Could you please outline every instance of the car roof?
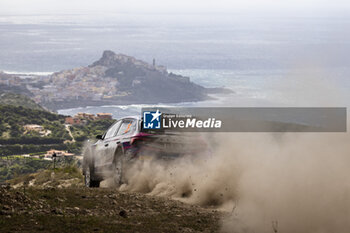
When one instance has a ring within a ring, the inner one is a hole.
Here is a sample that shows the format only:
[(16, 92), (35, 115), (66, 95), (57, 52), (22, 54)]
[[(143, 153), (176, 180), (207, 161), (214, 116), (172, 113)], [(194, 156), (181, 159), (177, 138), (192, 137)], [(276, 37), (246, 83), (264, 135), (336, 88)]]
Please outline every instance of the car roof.
[(127, 117), (123, 117), (117, 120), (131, 119), (140, 120), (141, 120), (141, 117), (137, 116), (125, 116)]

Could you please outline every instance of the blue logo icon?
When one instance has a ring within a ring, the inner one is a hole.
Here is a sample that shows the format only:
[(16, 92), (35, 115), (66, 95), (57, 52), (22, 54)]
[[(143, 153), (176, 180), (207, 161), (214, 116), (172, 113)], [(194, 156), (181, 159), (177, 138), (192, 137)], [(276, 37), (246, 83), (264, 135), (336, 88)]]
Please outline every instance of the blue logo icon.
[(144, 111), (143, 114), (143, 128), (146, 129), (160, 129), (161, 127), (161, 120), (160, 122), (161, 111), (160, 113), (158, 109), (155, 113), (155, 111)]

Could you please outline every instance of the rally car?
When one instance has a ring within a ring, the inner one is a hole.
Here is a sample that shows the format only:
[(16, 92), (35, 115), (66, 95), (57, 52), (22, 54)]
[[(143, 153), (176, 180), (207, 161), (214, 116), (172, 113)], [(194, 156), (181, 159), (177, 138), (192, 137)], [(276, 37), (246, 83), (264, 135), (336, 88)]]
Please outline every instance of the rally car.
[(123, 177), (126, 167), (136, 161), (153, 160), (172, 160), (183, 156), (196, 155), (203, 153), (207, 150), (207, 145), (201, 137), (194, 137), (188, 134), (181, 134), (173, 132), (166, 132), (161, 130), (149, 131), (143, 130), (142, 118), (136, 117), (126, 117), (117, 121), (102, 135), (96, 135), (97, 141), (86, 148), (83, 153), (83, 174), (86, 187), (99, 187), (101, 181), (107, 178), (113, 178), (114, 182), (119, 185), (126, 181)]

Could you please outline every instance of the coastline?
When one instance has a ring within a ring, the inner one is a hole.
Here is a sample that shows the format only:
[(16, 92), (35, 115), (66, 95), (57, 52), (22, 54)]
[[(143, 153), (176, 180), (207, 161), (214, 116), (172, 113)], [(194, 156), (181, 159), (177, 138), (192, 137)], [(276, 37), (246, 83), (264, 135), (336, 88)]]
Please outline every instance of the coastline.
[(67, 101), (58, 102), (42, 103), (43, 106), (53, 111), (57, 111), (67, 109), (83, 108), (88, 107), (95, 107), (119, 105), (123, 106), (136, 105), (147, 105), (170, 104), (175, 104), (199, 102), (207, 101), (217, 99), (211, 96), (201, 99), (185, 99), (177, 101), (166, 100), (162, 101), (152, 101), (130, 100), (117, 100), (103, 101), (83, 100), (71, 101), (67, 102)]
[[(166, 67), (159, 65), (151, 64), (127, 55), (121, 54), (117, 54), (110, 50), (105, 50), (100, 59), (87, 66), (56, 72), (50, 75), (51, 72), (30, 72), (8, 71), (2, 72), (8, 84), (11, 82), (11, 86), (22, 86), (30, 92), (34, 96), (30, 96), (40, 105), (52, 111), (56, 111), (63, 109), (92, 106), (113, 105), (148, 104), (171, 103), (196, 102), (201, 101), (212, 100), (211, 94), (227, 94), (234, 93), (232, 90), (224, 87), (205, 87), (190, 80), (190, 77), (178, 75), (167, 71)], [(12, 77), (17, 78), (12, 81)], [(27, 78), (33, 78), (28, 81)]]
[(134, 103), (124, 104), (126, 103), (118, 104), (114, 103), (114, 104), (95, 105), (91, 105), (76, 107), (71, 108), (57, 109), (58, 114), (67, 115), (74, 115), (79, 112), (93, 113), (94, 114), (101, 112), (108, 112), (113, 113), (113, 118), (116, 118), (133, 115), (139, 115), (142, 107), (152, 107), (156, 105), (162, 107), (179, 107), (177, 106), (186, 107), (203, 107), (216, 106), (220, 103), (222, 103), (224, 98), (225, 99), (229, 97), (226, 95), (218, 95), (210, 94), (211, 99), (196, 101), (172, 102), (167, 102), (147, 103), (141, 102), (143, 103)]
[[(144, 98), (141, 96), (146, 94), (127, 96), (121, 96), (117, 98), (95, 100), (91, 99), (85, 99), (81, 98), (64, 100), (42, 102), (38, 103), (45, 108), (51, 111), (56, 112), (69, 111), (75, 109), (93, 108), (97, 108), (103, 106), (123, 106), (128, 107), (131, 105), (141, 105), (139, 106), (148, 105), (157, 105), (168, 104), (172, 105), (177, 106), (190, 103), (191, 106), (208, 101), (214, 101), (223, 98), (219, 96), (221, 95), (227, 96), (235, 93), (232, 89), (222, 86), (210, 85), (209, 87), (201, 86), (202, 90), (202, 94), (196, 95), (181, 95), (181, 89), (176, 98), (170, 95), (165, 95), (161, 97), (154, 96), (150, 98)], [(8, 71), (4, 70), (3, 73), (5, 74), (17, 76), (23, 79), (34, 77), (39, 77), (44, 78), (49, 77), (55, 72), (30, 72), (12, 71)], [(190, 84), (195, 85), (192, 81)]]
[(25, 76), (48, 76), (53, 74), (56, 72), (47, 71), (49, 72), (33, 72), (27, 71), (29, 72), (14, 71), (4, 70), (0, 69), (0, 71), (4, 72), (4, 73), (12, 75)]

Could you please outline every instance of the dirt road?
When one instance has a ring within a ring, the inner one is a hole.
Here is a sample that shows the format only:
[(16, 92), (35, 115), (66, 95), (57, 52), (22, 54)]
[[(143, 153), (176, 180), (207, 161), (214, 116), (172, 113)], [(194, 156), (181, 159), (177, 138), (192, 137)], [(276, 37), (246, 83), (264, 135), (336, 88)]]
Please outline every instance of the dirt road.
[(65, 128), (67, 131), (69, 135), (72, 139), (72, 142), (76, 142), (76, 141), (70, 129), (70, 125), (66, 124), (65, 123)]

